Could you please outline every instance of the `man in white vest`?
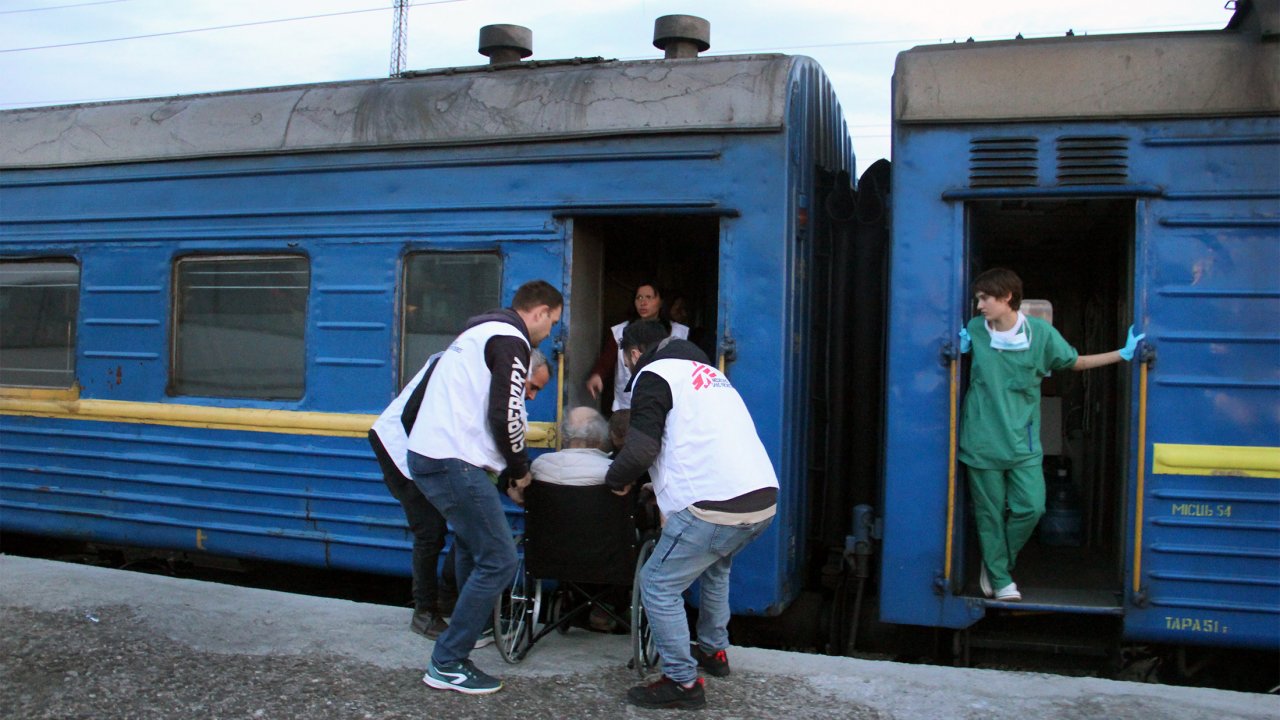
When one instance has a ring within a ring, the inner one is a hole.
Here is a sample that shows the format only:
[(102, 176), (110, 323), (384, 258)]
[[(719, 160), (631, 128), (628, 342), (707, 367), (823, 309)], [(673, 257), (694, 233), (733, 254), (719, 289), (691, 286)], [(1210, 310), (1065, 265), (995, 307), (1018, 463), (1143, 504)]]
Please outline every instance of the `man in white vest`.
[[(717, 677), (728, 676), (729, 576), (734, 555), (767, 529), (775, 513), (779, 481), (742, 398), (697, 346), (686, 340), (667, 337), (666, 329), (657, 321), (638, 321), (626, 327), (622, 347), (633, 374), (630, 426), (622, 449), (608, 471), (605, 482), (621, 496), (648, 470), (664, 523), (662, 535), (640, 574), (641, 590), (662, 665), (663, 677), (651, 685), (634, 687), (628, 693), (629, 703), (648, 708), (698, 708), (707, 703), (698, 667)], [(696, 647), (692, 652), (682, 594), (697, 580), (701, 582)]]
[(414, 611), (409, 627), (414, 631), (434, 641), (447, 627), (439, 607), (440, 586), (436, 569), (447, 531), (445, 519), (426, 499), (413, 482), (408, 465), (408, 435), (416, 418), (429, 372), (442, 353), (435, 353), (377, 418), (367, 436), (382, 471), (385, 485), (402, 506), (409, 527), (414, 537), (412, 551), (412, 592)]
[[(414, 538), (412, 553), (412, 595), (415, 607), (410, 626), (412, 631), (434, 640), (448, 627), (442, 616), (452, 612), (457, 590), (449, 586), (457, 579), (453, 567), (457, 552), (451, 550), (446, 559), (446, 579), (454, 577), (444, 587), (453, 597), (446, 608), (441, 605), (442, 588), (437, 575), (438, 557), (444, 545), (447, 530), (445, 518), (428, 501), (412, 480), (408, 462), (408, 435), (416, 421), (432, 367), (444, 352), (440, 351), (430, 356), (425, 364), (374, 422), (368, 434), (373, 451), (383, 473), (384, 483), (401, 505)], [(525, 397), (532, 401), (550, 380), (548, 360), (538, 349), (531, 351), (529, 375), (526, 382)]]
[(468, 657), (491, 616), (494, 603), (511, 579), (518, 563), (515, 544), (494, 484), (500, 473), (507, 475), (515, 488), (524, 488), (531, 480), (525, 442), (526, 426), (525, 398), (531, 349), (549, 336), (564, 307), (561, 293), (543, 280), (524, 283), (515, 294), (511, 308), (492, 311), (472, 319), (435, 364), (408, 440), (409, 467), (416, 485), (453, 527), (461, 586), (448, 628), (438, 637), (423, 681), (430, 687), (483, 695), (501, 690), (502, 682), (475, 667)]

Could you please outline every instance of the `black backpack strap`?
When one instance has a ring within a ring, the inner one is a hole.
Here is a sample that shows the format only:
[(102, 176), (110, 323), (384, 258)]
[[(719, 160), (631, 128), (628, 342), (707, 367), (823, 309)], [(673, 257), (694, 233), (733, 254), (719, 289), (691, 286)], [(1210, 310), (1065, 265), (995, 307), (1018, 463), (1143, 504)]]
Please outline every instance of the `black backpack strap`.
[(410, 434), (424, 398), (427, 385), (438, 363), (438, 357), (436, 362), (431, 363), (419, 384), (410, 395), (402, 412), (401, 419), (406, 435)]

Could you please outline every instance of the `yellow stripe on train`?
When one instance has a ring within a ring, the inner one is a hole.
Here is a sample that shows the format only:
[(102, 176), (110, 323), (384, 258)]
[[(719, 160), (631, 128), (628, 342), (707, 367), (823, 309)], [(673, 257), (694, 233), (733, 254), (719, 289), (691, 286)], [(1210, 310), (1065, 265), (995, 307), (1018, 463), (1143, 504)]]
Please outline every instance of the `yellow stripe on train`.
[(1163, 474), (1194, 475), (1218, 475), (1269, 478), (1280, 478), (1280, 447), (1167, 444), (1155, 443), (1153, 458), (1153, 472)]
[[(350, 437), (364, 437), (377, 416), (370, 414), (332, 413), (244, 408), (233, 408), (107, 400), (79, 399), (77, 389), (53, 391), (6, 388), (0, 395), (0, 415), (32, 416), (80, 420), (129, 423), (290, 434)], [(554, 443), (554, 422), (531, 422), (525, 439), (530, 447), (552, 447)]]

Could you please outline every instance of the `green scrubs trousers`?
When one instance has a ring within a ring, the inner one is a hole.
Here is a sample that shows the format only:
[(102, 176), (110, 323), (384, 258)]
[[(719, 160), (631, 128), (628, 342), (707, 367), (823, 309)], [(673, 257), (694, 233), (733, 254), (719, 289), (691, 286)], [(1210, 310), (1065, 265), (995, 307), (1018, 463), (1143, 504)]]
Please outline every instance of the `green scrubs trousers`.
[(994, 589), (998, 590), (1013, 582), (1011, 575), (1018, 553), (1030, 538), (1045, 510), (1045, 484), (1041, 464), (1037, 464), (1007, 469), (987, 469), (968, 467), (969, 483), (982, 554)]

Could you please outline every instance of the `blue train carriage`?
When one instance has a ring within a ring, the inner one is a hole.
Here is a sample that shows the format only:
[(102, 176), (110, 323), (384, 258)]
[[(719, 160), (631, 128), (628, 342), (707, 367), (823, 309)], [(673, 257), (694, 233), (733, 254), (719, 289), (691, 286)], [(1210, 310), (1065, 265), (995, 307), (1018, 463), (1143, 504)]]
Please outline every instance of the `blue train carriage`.
[[(882, 616), (887, 622), (944, 628), (968, 628), (994, 608), (1114, 617), (1128, 640), (1273, 649), (1280, 645), (1280, 268), (1280, 89), (1276, 2), (1255, 11), (1245, 2), (1224, 31), (1056, 38), (917, 47), (898, 56), (894, 80), (893, 228), (887, 376)], [(955, 460), (958, 412), (968, 380), (953, 341), (975, 311), (968, 284), (978, 272), (993, 266), (1013, 267), (1025, 281), (1024, 311), (1044, 315), (1083, 354), (1119, 348), (1131, 321), (1147, 334), (1146, 350), (1137, 362), (1082, 373), (1058, 372), (1043, 381), (1040, 432), (1044, 453), (1049, 509), (1014, 570), (1024, 600), (1016, 605), (985, 599), (977, 587), (979, 559), (962, 466)]]
[(554, 423), (563, 406), (590, 403), (581, 385), (599, 349), (604, 325), (626, 315), (636, 281), (655, 277), (693, 309), (692, 322), (713, 335), (719, 361), (744, 396), (782, 481), (782, 511), (768, 535), (753, 545), (735, 572), (734, 610), (757, 615), (780, 612), (805, 582), (812, 344), (805, 331), (825, 289), (815, 282), (813, 245), (830, 230), (807, 212), (819, 184), (847, 178), (854, 159), (840, 109), (821, 69), (808, 58), (773, 55), (695, 57), (707, 42), (657, 40), (674, 57), (642, 61), (519, 61), (530, 53), (508, 40), (490, 65), (411, 73), (395, 78), (0, 112), (0, 301), (2, 305), (0, 531), (393, 574), (408, 574), (410, 543), (401, 511), (382, 483), (364, 436), (376, 414), (469, 314), (508, 302), (520, 283), (542, 277), (564, 288), (567, 303), (560, 330), (543, 346), (560, 378), (530, 406), (535, 447), (554, 445)]

